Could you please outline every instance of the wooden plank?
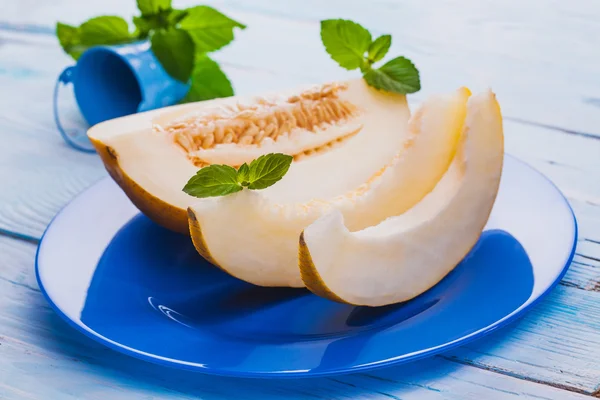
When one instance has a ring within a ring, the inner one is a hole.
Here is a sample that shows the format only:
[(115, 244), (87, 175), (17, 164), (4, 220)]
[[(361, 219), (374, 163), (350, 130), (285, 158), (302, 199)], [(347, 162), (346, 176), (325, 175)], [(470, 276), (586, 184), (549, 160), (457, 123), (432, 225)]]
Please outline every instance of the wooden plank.
[(559, 285), (543, 302), (524, 318), (517, 323), (498, 333), (448, 353), (449, 359), (514, 376), (526, 376), (541, 382), (551, 383), (592, 393), (600, 389), (600, 293)]
[[(518, 0), (498, 2), (490, 0), (445, 0), (429, 5), (408, 1), (377, 1), (367, 8), (362, 1), (331, 0), (327, 2), (298, 0), (279, 2), (267, 0), (229, 0), (211, 2), (249, 26), (232, 45), (220, 52), (219, 57), (229, 62), (287, 72), (318, 81), (338, 78), (345, 74), (325, 53), (319, 39), (318, 19), (343, 17), (357, 19), (376, 33), (392, 33), (394, 40), (390, 54), (403, 54), (414, 60), (421, 70), (424, 95), (465, 85), (477, 89), (492, 86), (505, 101), (503, 105), (506, 115), (522, 120), (532, 121), (582, 133), (600, 134), (600, 114), (598, 110), (598, 95), (600, 88), (594, 67), (599, 60), (594, 38), (600, 36), (600, 27), (595, 23), (600, 17), (600, 12), (592, 1), (579, 0), (568, 3), (553, 2), (551, 6), (544, 0), (537, 0), (524, 3)], [(31, 24), (36, 27), (43, 26), (49, 33), (56, 19), (77, 23), (91, 16), (113, 13), (129, 16), (136, 14), (133, 2), (109, 1), (74, 2), (64, 0), (56, 2), (46, 2), (32, 9), (22, 2), (13, 2), (0, 19), (17, 26)], [(194, 2), (185, 0), (175, 3), (183, 6)]]
[[(74, 151), (64, 143), (54, 125), (51, 108), (51, 98), (54, 82), (60, 71), (68, 61), (67, 57), (55, 51), (48, 51), (48, 41), (40, 41), (38, 37), (2, 35), (0, 47), (0, 83), (4, 89), (0, 95), (0, 136), (3, 144), (0, 148), (0, 229), (38, 238), (49, 221), (48, 217), (55, 214), (68, 200), (90, 184), (104, 175), (97, 156)], [(39, 59), (45, 60), (40, 64)]]
[(305, 380), (260, 380), (220, 378), (166, 368), (142, 362), (107, 349), (67, 326), (49, 307), (35, 285), (32, 268), (35, 245), (0, 236), (0, 294), (0, 398), (8, 400), (25, 399), (82, 399), (90, 400), (151, 399), (228, 399), (232, 398), (289, 399), (348, 399), (463, 400), (497, 399), (508, 400), (573, 400), (590, 398), (583, 395), (465, 365), (439, 358), (375, 371), (371, 373)]

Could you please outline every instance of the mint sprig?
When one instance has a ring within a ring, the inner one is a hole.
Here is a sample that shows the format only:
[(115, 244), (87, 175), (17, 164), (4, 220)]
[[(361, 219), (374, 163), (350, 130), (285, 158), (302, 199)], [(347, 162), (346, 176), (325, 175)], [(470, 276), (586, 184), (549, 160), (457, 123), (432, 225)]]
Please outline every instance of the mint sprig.
[(279, 153), (272, 153), (261, 156), (253, 161), (249, 164), (245, 163), (240, 166), (238, 170), (230, 166), (214, 164), (200, 169), (187, 183), (182, 190), (189, 195), (200, 198), (223, 196), (241, 191), (245, 188), (253, 190), (259, 190), (271, 186), (283, 178), (288, 171), (293, 159), (292, 156)]
[(144, 16), (149, 16), (154, 15), (162, 11), (166, 11), (171, 9), (171, 4), (172, 4), (171, 0), (136, 0), (137, 6), (143, 17)]
[(243, 181), (242, 185), (254, 190), (263, 189), (271, 186), (283, 178), (283, 177), (288, 171), (293, 159), (292, 156), (279, 153), (273, 153), (261, 156), (250, 163), (248, 176), (247, 185)]
[(369, 31), (357, 23), (347, 20), (325, 20), (321, 22), (321, 38), (326, 50), (335, 61), (345, 69), (352, 70), (362, 67), (364, 61), (364, 55), (373, 40)]
[(349, 20), (339, 19), (321, 20), (321, 38), (327, 52), (341, 67), (350, 70), (360, 69), (366, 82), (371, 86), (386, 91), (404, 94), (414, 93), (420, 90), (420, 81), (419, 72), (412, 62), (404, 57), (397, 57), (389, 61), (379, 68), (375, 68), (373, 64), (383, 59), (390, 49), (392, 39), (390, 35), (382, 35), (373, 41), (370, 32), (359, 24)]
[(166, 29), (160, 29), (153, 33), (151, 37), (151, 46), (152, 50), (168, 74), (177, 79), (184, 82), (190, 78), (194, 66), (195, 46), (193, 40), (187, 32), (179, 28), (168, 28)]
[(366, 82), (371, 86), (393, 92), (400, 93), (413, 93), (420, 90), (420, 83), (418, 73), (415, 73), (416, 68), (411, 61), (404, 57), (400, 56), (389, 61), (377, 69), (370, 69), (365, 72), (363, 76)]
[(388, 51), (391, 45), (391, 39), (392, 41), (391, 35), (382, 35), (370, 44), (368, 50), (368, 63), (371, 64), (375, 62), (379, 61), (384, 58)]
[(134, 32), (130, 31), (129, 24), (123, 18), (116, 16), (102, 16), (93, 18), (83, 23), (78, 27), (58, 22), (56, 26), (56, 34), (64, 51), (76, 60), (90, 47), (100, 45), (110, 45), (130, 43), (142, 40), (149, 40), (154, 54), (167, 73), (177, 80), (184, 82), (191, 82), (189, 94), (181, 101), (185, 102), (232, 96), (234, 91), (230, 81), (217, 63), (206, 54), (222, 48), (234, 40), (234, 28), (245, 29), (245, 25), (228, 17), (212, 7), (202, 5), (184, 9), (174, 9), (170, 0), (135, 0), (141, 15), (133, 17)]
[(215, 165), (217, 164), (200, 169), (187, 183), (182, 190), (192, 196), (200, 198), (223, 196), (237, 192), (243, 189), (237, 180), (237, 172), (233, 167), (225, 165)]
[(201, 54), (196, 56), (195, 66), (192, 75), (192, 82), (197, 83), (192, 85), (186, 96), (182, 102), (191, 102), (234, 96), (234, 91), (228, 77), (220, 67), (218, 63), (213, 60), (206, 54)]
[(196, 51), (200, 53), (205, 53), (218, 50), (230, 43), (234, 38), (234, 28), (246, 29), (246, 26), (230, 18), (211, 7), (207, 6), (197, 6), (187, 10), (187, 16), (181, 20), (181, 28), (187, 31), (193, 39), (196, 45)]
[(133, 41), (135, 36), (129, 32), (129, 28), (127, 22), (119, 16), (100, 16), (91, 19), (85, 22), (78, 27), (58, 22), (56, 26), (56, 33), (63, 50), (74, 59), (77, 60), (82, 53), (89, 48), (98, 45), (112, 45), (126, 43)]

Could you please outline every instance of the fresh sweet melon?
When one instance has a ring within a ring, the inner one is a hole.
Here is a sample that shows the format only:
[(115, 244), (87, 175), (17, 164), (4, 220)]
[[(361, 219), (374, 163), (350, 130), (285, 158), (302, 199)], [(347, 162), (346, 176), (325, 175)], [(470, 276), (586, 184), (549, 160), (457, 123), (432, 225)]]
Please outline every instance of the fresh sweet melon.
[[(390, 161), (405, 136), (410, 115), (405, 96), (377, 91), (360, 79), (350, 81), (313, 85), (261, 96), (232, 97), (169, 107), (103, 122), (89, 129), (88, 134), (110, 175), (139, 209), (158, 224), (175, 231), (189, 234), (186, 208), (196, 200), (182, 191), (185, 184), (199, 169), (212, 164), (224, 164), (237, 167), (267, 153), (282, 153), (294, 156), (294, 161), (276, 197), (279, 202), (301, 202), (340, 195), (356, 188)], [(314, 171), (330, 171), (326, 176)]]
[[(232, 275), (250, 283), (263, 286), (281, 286), (300, 287), (304, 285), (298, 263), (298, 240), (303, 230), (325, 214), (334, 210), (343, 215), (352, 229), (359, 229), (379, 223), (390, 216), (403, 213), (426, 196), (436, 185), (447, 170), (455, 154), (466, 113), (466, 104), (471, 92), (462, 88), (453, 93), (431, 97), (417, 110), (406, 127), (388, 126), (385, 120), (373, 121), (373, 127), (378, 123), (382, 129), (408, 129), (408, 135), (391, 150), (394, 155), (381, 167), (374, 158), (385, 160), (366, 146), (351, 152), (345, 149), (334, 159), (332, 154), (327, 154), (320, 160), (298, 164), (277, 184), (260, 191), (244, 190), (228, 196), (200, 199), (189, 207), (191, 237), (198, 251), (207, 259)], [(335, 244), (336, 236), (330, 238), (325, 235), (318, 238), (322, 246), (337, 249)], [(312, 186), (323, 186), (316, 190)]]
[(389, 219), (357, 231), (338, 209), (319, 219), (305, 229), (300, 239), (299, 264), (302, 277), (307, 287), (316, 294), (336, 301), (365, 306), (380, 306), (409, 300), (431, 288), (452, 270), (475, 245), (488, 219), (498, 191), (503, 163), (504, 147), (502, 119), (499, 106), (493, 93), (488, 91), (469, 99), (465, 124), (456, 156), (444, 177), (430, 194), (404, 214), (389, 213)]

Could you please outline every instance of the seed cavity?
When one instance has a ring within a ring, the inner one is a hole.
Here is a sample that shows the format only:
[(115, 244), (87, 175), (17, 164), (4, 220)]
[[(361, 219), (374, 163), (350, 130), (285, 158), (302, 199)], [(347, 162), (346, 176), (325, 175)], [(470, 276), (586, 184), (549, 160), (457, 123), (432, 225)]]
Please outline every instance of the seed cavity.
[[(296, 154), (292, 154), (294, 161), (300, 161), (312, 156), (316, 155), (323, 154), (333, 149), (340, 147), (349, 139), (358, 133), (358, 130), (350, 132), (348, 135), (338, 138), (324, 144), (311, 149), (300, 151)], [(196, 167), (201, 168), (210, 165), (210, 163), (196, 155), (192, 153), (187, 156), (190, 160)], [(233, 167), (237, 168), (241, 165), (232, 165)]]
[[(256, 98), (252, 104), (241, 104), (223, 105), (189, 115), (164, 125), (154, 125), (154, 129), (172, 135), (173, 140), (187, 153), (190, 160), (197, 166), (202, 166), (206, 163), (196, 158), (193, 153), (201, 149), (209, 149), (220, 144), (236, 143), (242, 145), (260, 145), (267, 137), (276, 142), (280, 137), (288, 137), (296, 128), (315, 133), (329, 126), (345, 122), (358, 115), (359, 111), (355, 105), (339, 98), (338, 94), (348, 88), (345, 83), (327, 83), (286, 98)], [(304, 151), (293, 156), (298, 160), (330, 150), (340, 144), (340, 140), (334, 140), (317, 148)]]

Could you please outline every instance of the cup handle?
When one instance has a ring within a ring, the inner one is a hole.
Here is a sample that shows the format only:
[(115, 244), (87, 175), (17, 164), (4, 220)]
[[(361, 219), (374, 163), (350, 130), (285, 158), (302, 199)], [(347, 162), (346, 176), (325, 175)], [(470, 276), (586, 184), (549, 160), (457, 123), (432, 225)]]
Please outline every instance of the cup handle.
[(58, 78), (54, 89), (53, 100), (53, 112), (56, 125), (63, 139), (72, 147), (80, 151), (91, 153), (95, 152), (95, 148), (90, 141), (86, 133), (87, 129), (76, 128), (70, 129), (66, 129), (64, 128), (60, 118), (60, 114), (58, 108), (58, 98), (61, 86), (67, 85), (72, 82), (73, 74), (76, 66), (71, 66), (64, 69)]

